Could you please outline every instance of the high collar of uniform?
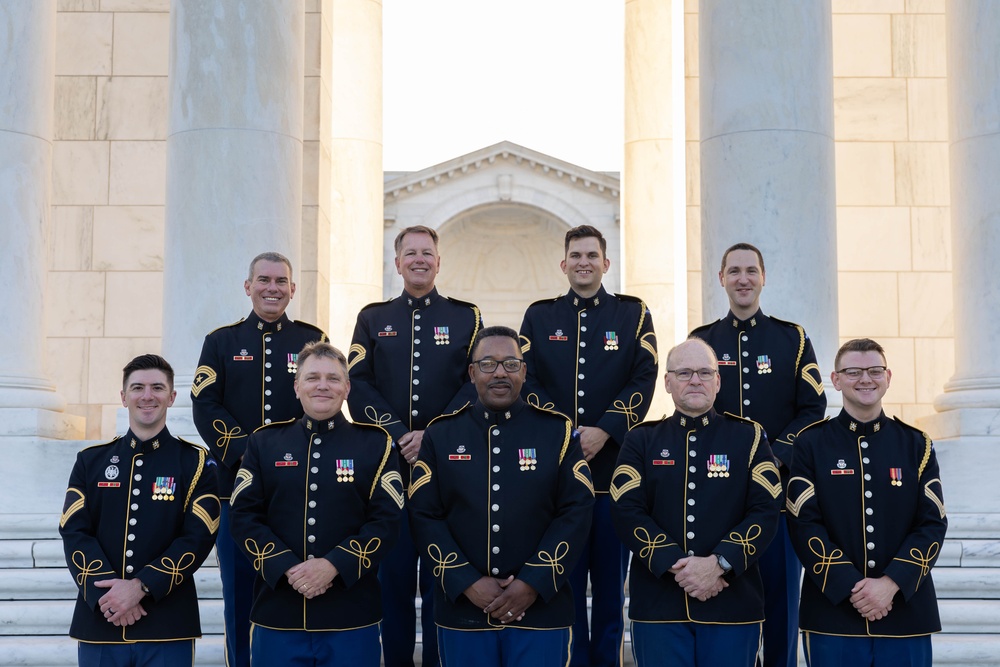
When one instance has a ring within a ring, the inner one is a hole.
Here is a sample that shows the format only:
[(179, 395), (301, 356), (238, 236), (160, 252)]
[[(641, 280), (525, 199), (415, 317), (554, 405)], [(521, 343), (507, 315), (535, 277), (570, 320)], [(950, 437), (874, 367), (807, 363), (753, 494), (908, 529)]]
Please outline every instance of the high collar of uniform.
[(429, 307), (440, 298), (441, 298), (435, 286), (429, 293), (421, 297), (416, 297), (411, 295), (404, 289), (401, 295), (402, 303), (406, 304), (412, 309), (416, 309)]
[(154, 437), (144, 441), (130, 429), (126, 433), (123, 440), (129, 445), (132, 450), (144, 453), (148, 453), (157, 450), (170, 436), (168, 429), (165, 427)]
[(609, 298), (608, 293), (602, 284), (597, 293), (590, 297), (586, 298), (579, 295), (571, 288), (564, 297), (571, 306), (577, 310), (581, 310), (598, 307), (602, 304), (607, 302)]
[(333, 430), (338, 426), (346, 423), (346, 419), (340, 411), (333, 416), (324, 420), (319, 420), (306, 415), (301, 420), (304, 427), (309, 433), (316, 434), (326, 433)]
[(481, 401), (477, 400), (473, 409), (473, 413), (485, 423), (488, 425), (492, 425), (496, 424), (501, 425), (512, 419), (524, 409), (525, 403), (519, 396), (507, 409), (500, 411), (494, 411), (484, 405)]
[(706, 427), (719, 418), (714, 408), (699, 416), (693, 417), (676, 410), (672, 417), (681, 427), (695, 430)]
[(883, 410), (879, 415), (876, 419), (867, 422), (863, 422), (854, 418), (843, 408), (836, 418), (840, 423), (851, 432), (860, 435), (870, 435), (879, 432), (885, 425), (889, 421)]
[(245, 320), (260, 332), (269, 332), (280, 331), (289, 325), (291, 321), (285, 312), (276, 321), (269, 322), (261, 318), (253, 310)]
[(745, 320), (740, 319), (730, 310), (727, 316), (728, 321), (730, 321), (733, 327), (737, 329), (750, 328), (756, 327), (766, 321), (767, 317), (759, 308), (751, 317)]

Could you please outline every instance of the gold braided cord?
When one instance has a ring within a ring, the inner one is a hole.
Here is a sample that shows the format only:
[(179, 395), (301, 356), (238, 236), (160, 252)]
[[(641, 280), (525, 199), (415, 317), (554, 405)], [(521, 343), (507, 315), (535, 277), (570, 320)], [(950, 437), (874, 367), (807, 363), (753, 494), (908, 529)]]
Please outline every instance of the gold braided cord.
[(162, 557), (160, 563), (163, 568), (152, 565), (148, 566), (155, 570), (170, 576), (170, 587), (167, 592), (168, 595), (175, 585), (180, 585), (184, 580), (183, 572), (193, 566), (196, 560), (195, 554), (187, 552), (180, 557), (176, 563), (170, 558), (166, 556)]
[(731, 532), (728, 539), (722, 541), (736, 544), (742, 547), (745, 561), (744, 568), (749, 567), (749, 557), (755, 554), (757, 549), (753, 542), (760, 537), (762, 530), (759, 525), (753, 524), (747, 530), (746, 535), (741, 535), (736, 531)]
[(618, 413), (626, 416), (629, 429), (639, 422), (639, 417), (634, 410), (642, 405), (643, 399), (641, 392), (634, 392), (629, 398), (629, 402), (627, 405), (620, 399), (616, 399), (613, 403), (613, 409), (608, 409), (607, 412), (612, 413)]
[(655, 538), (651, 538), (647, 528), (640, 526), (634, 529), (634, 536), (644, 545), (637, 554), (640, 559), (646, 559), (648, 568), (652, 571), (652, 561), (655, 550), (659, 548), (664, 548), (677, 545), (677, 542), (667, 544), (667, 537), (665, 533), (658, 534)]
[(428, 547), (428, 553), (435, 565), (432, 572), (433, 576), (439, 579), (443, 590), (444, 590), (444, 577), (447, 570), (465, 566), (468, 563), (457, 563), (459, 557), (457, 552), (450, 552), (446, 557), (443, 553), (440, 547), (436, 544), (430, 544)]
[(255, 570), (262, 571), (264, 561), (268, 559), (290, 551), (288, 548), (280, 552), (275, 552), (276, 546), (272, 541), (267, 544), (262, 548), (259, 548), (255, 540), (249, 537), (244, 544), (246, 549), (255, 559), (253, 565)]
[(103, 561), (98, 558), (87, 564), (85, 552), (77, 550), (72, 554), (71, 559), (72, 564), (79, 570), (75, 578), (76, 582), (81, 588), (83, 594), (83, 598), (86, 602), (87, 584), (87, 578), (103, 575), (114, 574), (112, 570), (104, 571), (99, 571), (103, 565)]
[(808, 543), (809, 550), (820, 560), (813, 564), (812, 569), (814, 574), (823, 576), (823, 582), (821, 588), (821, 592), (825, 592), (830, 567), (834, 565), (852, 565), (851, 560), (844, 559), (844, 553), (841, 549), (837, 548), (832, 551), (827, 556), (825, 543), (818, 537), (814, 536), (809, 538)]
[(203, 472), (207, 453), (207, 451), (198, 446), (198, 464), (194, 475), (188, 489), (182, 509), (182, 511), (186, 511), (190, 502), (192, 495)]
[(553, 583), (553, 588), (558, 588), (557, 576), (564, 574), (565, 569), (561, 562), (569, 553), (570, 550), (568, 542), (561, 541), (552, 554), (544, 550), (539, 551), (537, 556), (541, 563), (525, 563), (526, 566), (537, 567), (550, 567), (552, 571)]
[(224, 459), (228, 451), (228, 447), (233, 439), (238, 438), (243, 438), (248, 437), (248, 434), (242, 434), (242, 429), (237, 425), (230, 430), (224, 421), (220, 419), (213, 420), (213, 429), (221, 436), (215, 441), (215, 446), (222, 450), (221, 458)]
[(349, 549), (339, 544), (337, 548), (345, 551), (358, 558), (358, 579), (362, 576), (363, 570), (371, 568), (372, 564), (370, 556), (378, 550), (381, 544), (380, 538), (376, 537), (372, 537), (363, 547), (357, 539), (351, 539), (348, 544)]

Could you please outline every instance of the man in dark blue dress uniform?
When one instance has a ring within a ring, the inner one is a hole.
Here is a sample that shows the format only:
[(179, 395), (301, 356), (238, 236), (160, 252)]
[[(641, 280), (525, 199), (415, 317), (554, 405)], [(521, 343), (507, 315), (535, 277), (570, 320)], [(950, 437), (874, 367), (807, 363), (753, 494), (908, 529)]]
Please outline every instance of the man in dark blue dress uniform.
[[(591, 466), (597, 495), (590, 538), (570, 579), (576, 595), (577, 612), (573, 635), (573, 664), (606, 667), (622, 664), (624, 585), (629, 554), (616, 535), (610, 520), (608, 492), (619, 449), (626, 433), (646, 416), (655, 386), (657, 371), (657, 350), (652, 318), (645, 304), (635, 297), (610, 294), (602, 286), (602, 277), (609, 267), (605, 240), (598, 229), (583, 225), (568, 231), (565, 238), (565, 258), (560, 265), (569, 280), (570, 290), (564, 296), (536, 302), (527, 309), (520, 331), (527, 370), (523, 393), (528, 403), (560, 411), (571, 418), (579, 430), (583, 454)], [(586, 598), (588, 572), (593, 600), (589, 631)]]
[(295, 292), (290, 260), (278, 253), (267, 252), (254, 257), (244, 287), (254, 310), (244, 319), (209, 333), (205, 339), (191, 392), (194, 424), (219, 465), (220, 495), (222, 499), (222, 518), (216, 544), (223, 586), (227, 667), (249, 667), (249, 620), (255, 573), (232, 540), (229, 524), (229, 500), (236, 474), (244, 455), (248, 436), (261, 425), (297, 418), (303, 413), (292, 387), (297, 367), (296, 355), (309, 341), (326, 340), (324, 332), (309, 324), (288, 319), (285, 311)]
[(193, 575), (211, 551), (219, 521), (216, 464), (202, 447), (172, 437), (166, 427), (167, 408), (174, 402), (173, 369), (158, 355), (141, 355), (124, 367), (121, 399), (129, 414), (129, 431), (109, 443), (88, 447), (79, 453), (69, 481), (60, 527), (67, 564), (79, 590), (69, 635), (79, 641), (79, 664), (85, 667), (166, 664), (191, 667), (194, 660), (194, 639), (201, 636), (197, 591)]
[[(403, 294), (388, 301), (369, 304), (359, 313), (348, 357), (352, 390), (348, 401), (353, 419), (380, 425), (390, 433), (403, 460), (412, 465), (419, 453), (424, 430), (433, 418), (475, 400), (475, 392), (468, 380), (469, 347), (483, 324), (477, 306), (440, 295), (433, 284), (440, 267), (437, 232), (427, 227), (417, 226), (404, 229), (395, 237), (396, 267), (404, 282)], [(414, 547), (407, 516), (403, 512), (399, 541), (379, 570), (383, 599), (383, 650), (386, 667), (412, 667), (415, 643), (415, 596), (419, 558), (419, 587), (421, 595), (422, 664), (437, 664), (436, 635), (433, 620), (433, 577)]]
[[(825, 416), (826, 401), (821, 374), (811, 342), (801, 326), (765, 315), (760, 309), (760, 295), (765, 283), (764, 261), (759, 249), (747, 243), (737, 243), (724, 252), (719, 278), (729, 297), (730, 311), (723, 319), (694, 330), (691, 334), (708, 342), (716, 352), (722, 383), (715, 405), (717, 412), (727, 412), (756, 421), (764, 427), (785, 484), (793, 456), (795, 438), (798, 431)], [(801, 568), (788, 538), (786, 522), (781, 520), (774, 540), (759, 562), (766, 592), (763, 665), (767, 667), (794, 667), (797, 663), (797, 639), (798, 597)]]
[(564, 415), (526, 404), (519, 395), (526, 371), (516, 331), (506, 327), (490, 327), (479, 333), (469, 368), (479, 398), (456, 413), (437, 418), (426, 430), (418, 460), (412, 470), (409, 508), (417, 544), (433, 565), (436, 622), (439, 629), (441, 664), (445, 667), (530, 667), (567, 665), (570, 648), (570, 630), (574, 616), (573, 591), (566, 580), (583, 547), (590, 526), (594, 494), (589, 470), (572, 424)]
[(800, 619), (807, 662), (811, 667), (871, 666), (876, 667), (931, 667), (932, 661), (930, 634), (941, 630), (934, 585), (930, 572), (942, 549), (947, 526), (939, 469), (930, 437), (896, 419), (887, 418), (881, 407), (892, 377), (882, 347), (870, 339), (854, 339), (839, 349), (831, 382), (843, 396), (843, 409), (837, 417), (812, 425), (799, 433), (788, 489), (787, 505), (791, 538), (806, 570), (802, 591)]
[(294, 385), (305, 415), (300, 419), (261, 427), (251, 436), (232, 497), (232, 528), (235, 539), (258, 573), (252, 612), (252, 657), (254, 665), (294, 665), (379, 667), (381, 655), (378, 624), (382, 614), (376, 568), (397, 538), (399, 515), (404, 503), (404, 490), (390, 436), (380, 426), (351, 424), (340, 411), (350, 389), (345, 355), (328, 343), (310, 343), (299, 354), (299, 368)]
[(756, 562), (776, 532), (781, 500), (781, 481), (761, 425), (713, 410), (720, 382), (713, 350), (700, 339), (691, 339), (672, 349), (667, 358), (666, 386), (677, 408), (671, 417), (641, 424), (627, 434), (611, 486), (612, 514), (618, 533), (634, 554), (630, 572), (630, 613), (633, 652), (638, 667), (665, 665), (681, 667), (752, 667), (758, 654), (765, 597)]

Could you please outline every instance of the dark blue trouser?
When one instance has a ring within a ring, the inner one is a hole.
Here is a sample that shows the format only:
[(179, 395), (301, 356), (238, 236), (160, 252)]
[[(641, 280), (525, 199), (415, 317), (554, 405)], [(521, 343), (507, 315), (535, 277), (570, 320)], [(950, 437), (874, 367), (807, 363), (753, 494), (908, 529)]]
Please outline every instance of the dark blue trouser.
[(516, 628), (507, 628), (490, 631), (463, 631), (439, 628), (439, 643), (441, 651), (441, 666), (447, 667), (562, 667), (567, 664), (571, 642), (571, 630), (567, 628), (547, 630), (531, 630)]
[[(629, 552), (622, 544), (614, 530), (610, 516), (610, 495), (603, 493), (596, 496), (591, 530), (581, 556), (569, 579), (574, 597), (576, 615), (573, 630), (573, 646), (570, 664), (575, 667), (620, 667), (622, 658), (624, 621), (623, 617), (625, 576), (627, 571)], [(592, 603), (588, 632), (587, 591), (588, 572), (591, 586)]]
[(222, 499), (219, 529), (217, 534), (216, 547), (223, 587), (226, 661), (227, 667), (250, 667), (250, 616), (253, 600), (254, 581), (257, 575), (246, 555), (239, 550), (230, 532), (230, 502)]
[(438, 665), (438, 652), (436, 628), (433, 616), (433, 595), (435, 582), (431, 567), (425, 567), (426, 556), (419, 558), (413, 541), (407, 512), (403, 511), (400, 517), (400, 532), (398, 541), (380, 564), (378, 576), (381, 587), (383, 618), (382, 624), (384, 667), (414, 667), (413, 659), (416, 629), (415, 594), (417, 586), (419, 560), (419, 585), (421, 598), (422, 664), (427, 667)]
[(633, 654), (637, 667), (656, 667), (668, 665), (672, 667), (753, 667), (761, 641), (761, 623), (721, 625), (684, 622), (671, 622), (657, 623), (633, 621), (631, 625), (631, 634)]
[(156, 642), (141, 642), (129, 644), (99, 644), (79, 642), (78, 649), (78, 664), (82, 667), (190, 667), (194, 664), (195, 644), (193, 639)]
[(379, 626), (377, 624), (351, 630), (312, 631), (296, 630), (277, 630), (254, 625), (252, 629), (252, 650), (254, 667), (379, 667), (380, 660), (379, 639)]
[(808, 667), (841, 667), (845, 665), (852, 667), (932, 667), (932, 643), (930, 635), (911, 637), (852, 637), (825, 635), (809, 632), (803, 632), (803, 643), (806, 660)]
[(797, 661), (800, 582), (802, 568), (791, 544), (784, 513), (781, 513), (775, 536), (758, 561), (764, 590), (763, 667), (796, 667)]

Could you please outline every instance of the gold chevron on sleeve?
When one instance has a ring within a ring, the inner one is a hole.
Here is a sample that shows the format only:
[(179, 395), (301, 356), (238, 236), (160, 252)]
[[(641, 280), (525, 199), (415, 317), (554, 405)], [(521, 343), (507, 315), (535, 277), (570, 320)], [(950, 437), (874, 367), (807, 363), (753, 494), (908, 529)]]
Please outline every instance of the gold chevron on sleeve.
[(595, 495), (595, 491), (589, 474), (589, 466), (585, 460), (581, 460), (574, 465), (573, 469), (574, 477), (582, 483), (588, 488), (592, 495)]
[(531, 341), (525, 335), (520, 335), (519, 338), (522, 342), (521, 343), (521, 351), (523, 355), (525, 353), (531, 350)]
[(653, 356), (654, 364), (658, 364), (658, 356), (655, 341), (655, 332), (649, 332), (640, 337), (640, 343), (641, 347), (649, 352)]
[[(764, 461), (753, 468), (752, 473), (752, 479), (769, 492), (773, 498), (779, 498), (782, 489), (779, 472), (773, 462), (769, 461)], [(768, 474), (773, 474), (774, 482), (769, 478)]]
[(365, 348), (361, 345), (356, 343), (350, 346), (348, 356), (356, 355), (348, 361), (348, 372), (358, 363), (364, 359), (367, 353)]
[[(382, 476), (381, 482), (381, 486), (396, 503), (400, 509), (403, 509), (405, 493), (403, 487), (402, 475), (398, 471), (392, 470)], [(398, 489), (394, 484), (398, 482)]]
[[(642, 479), (641, 474), (632, 466), (623, 464), (618, 466), (614, 473), (610, 490), (611, 499), (616, 502), (627, 492), (640, 486)], [(620, 475), (626, 478), (623, 484), (619, 485), (614, 482)]]
[(410, 486), (408, 492), (408, 497), (412, 499), (416, 491), (424, 485), (430, 482), (432, 478), (432, 472), (426, 462), (418, 460), (413, 466), (411, 472)]
[(206, 365), (197, 367), (191, 391), (192, 395), (197, 398), (202, 390), (217, 381), (217, 374), (215, 370)]
[[(822, 376), (818, 364), (814, 363), (810, 363), (803, 367), (801, 374), (802, 379), (812, 387), (818, 395), (822, 395), (824, 393), (824, 389), (822, 381)], [(811, 375), (811, 371), (815, 371), (815, 376)]]
[(235, 502), (239, 493), (253, 483), (253, 474), (245, 468), (240, 468), (237, 473), (234, 488), (230, 500), (231, 504)]
[[(220, 521), (220, 513), (221, 511), (220, 502), (217, 496), (213, 494), (205, 494), (195, 499), (191, 506), (193, 514), (202, 521), (213, 535), (217, 533)], [(206, 501), (207, 507), (201, 505), (201, 503)], [(215, 510), (213, 519), (212, 508)]]
[(946, 514), (945, 506), (943, 500), (935, 492), (931, 487), (932, 484), (936, 483), (940, 486), (942, 481), (936, 477), (925, 484), (924, 491), (925, 496), (929, 498), (935, 505), (938, 508), (941, 518), (945, 518)]
[[(815, 488), (813, 483), (809, 480), (803, 477), (792, 477), (789, 481), (789, 494), (786, 500), (786, 505), (787, 511), (791, 513), (793, 517), (798, 517), (803, 505), (815, 495)], [(806, 483), (806, 488), (802, 491), (793, 503), (791, 493), (792, 484), (796, 481), (800, 481)]]
[[(72, 487), (67, 489), (67, 497), (65, 503), (66, 506), (60, 520), (60, 528), (64, 527), (66, 523), (74, 514), (85, 506), (85, 496), (79, 489)], [(71, 500), (71, 493), (77, 496), (76, 500)]]

